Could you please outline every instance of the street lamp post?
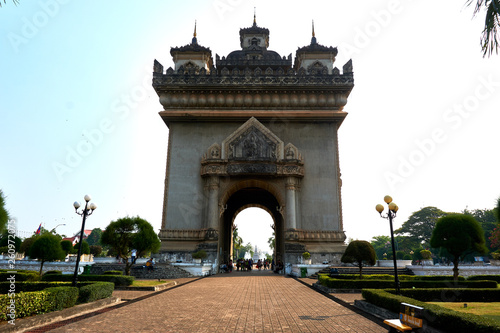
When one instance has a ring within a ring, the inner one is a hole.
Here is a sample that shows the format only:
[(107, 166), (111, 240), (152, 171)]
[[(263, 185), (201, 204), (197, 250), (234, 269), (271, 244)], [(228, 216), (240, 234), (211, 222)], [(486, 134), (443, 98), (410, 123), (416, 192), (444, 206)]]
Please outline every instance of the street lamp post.
[(54, 233), (55, 235), (55, 231), (57, 227), (61, 226), (65, 226), (67, 224), (59, 224), (51, 230), (50, 233)]
[(400, 284), (398, 276), (397, 267), (397, 261), (396, 256), (395, 245), (392, 220), (396, 217), (396, 214), (399, 208), (393, 201), (392, 203), (392, 197), (388, 196), (384, 196), (384, 200), (388, 205), (388, 212), (385, 216), (381, 215), (384, 210), (384, 206), (380, 204), (376, 205), (376, 209), (379, 213), (382, 218), (388, 219), (390, 224), (391, 240), (392, 249), (393, 255), (394, 270), (395, 284), (396, 292), (399, 296), (400, 292)]
[(82, 221), (82, 225), (80, 234), (79, 245), (73, 280), (72, 285), (76, 287), (78, 278), (78, 271), (81, 253), (82, 250), (83, 236), (85, 225), (86, 218), (92, 214), (97, 207), (94, 203), (88, 203), (91, 199), (90, 195), (85, 195), (84, 199), (86, 200), (85, 207), (79, 213), (78, 210), (80, 207), (80, 202), (74, 202), (75, 213), (79, 215), (83, 216)]

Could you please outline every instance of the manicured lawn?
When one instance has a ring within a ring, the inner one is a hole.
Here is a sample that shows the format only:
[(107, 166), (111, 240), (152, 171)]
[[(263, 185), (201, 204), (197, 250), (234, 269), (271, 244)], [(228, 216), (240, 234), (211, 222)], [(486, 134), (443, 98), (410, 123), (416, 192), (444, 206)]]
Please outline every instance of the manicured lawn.
[(147, 287), (154, 286), (166, 283), (169, 281), (147, 280), (134, 280), (132, 286), (141, 287)]
[(467, 308), (463, 307), (465, 303), (449, 302), (427, 302), (429, 303), (437, 305), (460, 312), (469, 313), (491, 318), (500, 322), (500, 302), (485, 303), (475, 302), (467, 302)]

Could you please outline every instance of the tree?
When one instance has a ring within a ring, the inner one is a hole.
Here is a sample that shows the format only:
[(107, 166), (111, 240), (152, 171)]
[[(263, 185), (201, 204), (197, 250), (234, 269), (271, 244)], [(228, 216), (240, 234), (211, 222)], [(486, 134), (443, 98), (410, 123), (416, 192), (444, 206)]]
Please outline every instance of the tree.
[(437, 220), (447, 214), (439, 209), (435, 207), (425, 207), (418, 211), (413, 213), (403, 225), (399, 229), (395, 230), (395, 235), (404, 235), (409, 237), (413, 239), (416, 244), (421, 244), (425, 247), (428, 247), (431, 236)]
[(238, 228), (236, 227), (233, 231), (233, 257), (237, 259), (238, 257), (239, 259), (239, 252), (242, 246), (243, 242), (242, 238), (239, 236), (238, 232)]
[(119, 219), (110, 223), (102, 234), (101, 241), (102, 243), (110, 246), (125, 263), (125, 271), (126, 275), (130, 275), (130, 269), (134, 263), (130, 262), (129, 261), (132, 249), (137, 249), (137, 257), (143, 256), (148, 252), (156, 252), (160, 247), (160, 241), (153, 228), (149, 222), (137, 216), (138, 217), (127, 217)]
[(61, 242), (61, 247), (66, 254), (67, 255), (74, 252), (74, 248), (72, 242), (69, 240), (64, 240), (62, 241)]
[(482, 209), (477, 209), (470, 211), (466, 208), (462, 213), (467, 215), (471, 215), (473, 217), (478, 221), (482, 228), (484, 232), (485, 242), (486, 240), (486, 246), (490, 252), (495, 251), (495, 247), (491, 245), (490, 237), (492, 233), (497, 226), (498, 225), (494, 209), (490, 210), (486, 209), (480, 210)]
[(16, 252), (20, 252), (20, 249), (22, 242), (21, 238), (17, 237), (15, 234), (13, 238), (11, 237), (13, 236), (9, 237), (10, 234), (7, 229), (1, 234), (0, 243), (0, 247), (8, 246), (10, 242), (11, 245), (13, 241), (14, 243), (12, 244), (14, 244)]
[(392, 251), (391, 246), (391, 240), (389, 236), (374, 236), (370, 242), (374, 249), (376, 253), (376, 257), (380, 259), (384, 257), (383, 253), (387, 253)]
[(38, 237), (40, 237), (40, 235), (32, 235), (31, 237), (27, 238), (21, 243), (20, 252), (24, 253), (26, 255), (24, 256), (29, 256), (31, 247)]
[(3, 193), (1, 189), (0, 190), (0, 231), (3, 231), (6, 227), (9, 220), (10, 219), (9, 214), (6, 208), (5, 207), (5, 198)]
[(500, 196), (497, 200), (496, 207), (494, 209), (494, 213), (496, 217), (498, 223), (500, 223)]
[(365, 241), (356, 240), (349, 243), (341, 259), (341, 262), (346, 263), (357, 263), (359, 269), (360, 277), (362, 277), (362, 270), (363, 264), (367, 264), (373, 266), (376, 262), (376, 255), (375, 251), (373, 247), (369, 242)]
[(58, 236), (47, 233), (37, 237), (30, 249), (30, 257), (34, 259), (41, 259), (40, 276), (42, 273), (43, 265), (45, 261), (63, 260), (66, 255), (61, 246), (60, 239)]
[(500, 0), (467, 0), (466, 5), (469, 6), (474, 2), (476, 2), (474, 10), (474, 17), (482, 10), (486, 10), (485, 24), (482, 33), (480, 40), (484, 58), (487, 54), (489, 56), (495, 51), (498, 55), (499, 41), (500, 13)]
[(430, 241), (432, 247), (437, 248), (444, 248), (450, 255), (454, 266), (453, 270), (454, 274), (454, 280), (458, 282), (458, 266), (460, 258), (470, 252), (475, 251), (484, 254), (487, 250), (485, 246), (484, 232), (479, 224), (472, 216), (463, 214), (451, 214), (441, 218), (437, 222)]
[(99, 228), (94, 228), (91, 233), (86, 240), (90, 246), (95, 245), (101, 245), (102, 230)]
[(275, 231), (273, 231), (272, 236), (268, 238), (267, 243), (268, 241), (269, 247), (274, 253), (276, 242)]
[[(19, 1), (21, 0), (12, 0), (12, 1), (15, 5), (19, 4)], [(0, 6), (1, 8), (2, 4), (1, 0), (0, 1)], [(3, 0), (3, 3), (6, 4), (6, 0)]]
[(97, 256), (101, 254), (102, 252), (102, 247), (98, 245), (90, 245), (90, 252), (93, 256)]
[[(82, 243), (82, 247), (81, 254), (90, 254), (90, 248), (88, 243), (86, 242), (88, 241), (83, 240)], [(78, 253), (78, 250), (80, 246), (80, 242), (79, 242), (74, 245), (74, 253)]]

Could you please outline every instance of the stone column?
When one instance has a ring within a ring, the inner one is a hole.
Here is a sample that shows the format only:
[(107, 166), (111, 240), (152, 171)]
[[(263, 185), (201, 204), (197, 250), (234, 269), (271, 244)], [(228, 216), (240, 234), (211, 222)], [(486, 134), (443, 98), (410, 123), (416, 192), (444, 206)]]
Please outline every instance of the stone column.
[(286, 225), (287, 229), (296, 229), (296, 192), (298, 183), (298, 179), (295, 177), (288, 177), (286, 180)]
[(219, 208), (218, 204), (219, 190), (219, 178), (215, 176), (211, 176), (208, 180), (208, 189), (209, 193), (208, 202), (208, 228), (218, 230), (219, 218)]

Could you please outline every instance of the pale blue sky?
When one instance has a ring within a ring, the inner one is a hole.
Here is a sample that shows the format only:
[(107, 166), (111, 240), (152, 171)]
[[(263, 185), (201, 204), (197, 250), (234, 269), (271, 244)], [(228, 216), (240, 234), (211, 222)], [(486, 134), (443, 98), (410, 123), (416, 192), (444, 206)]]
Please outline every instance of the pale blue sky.
[[(99, 208), (87, 221), (87, 228), (104, 227), (112, 220), (128, 215), (139, 215), (160, 229), (168, 130), (158, 115), (161, 107), (151, 84), (152, 65), (155, 57), (167, 68), (172, 65), (169, 47), (187, 45), (191, 40), (195, 19), (198, 23), (198, 42), (221, 56), (239, 48), (239, 29), (252, 25), (254, 5), (257, 9), (257, 24), (270, 29), (270, 48), (285, 56), (308, 44), (311, 37), (311, 20), (315, 20), (317, 43), (339, 48), (336, 65), (340, 68), (348, 59), (353, 58), (355, 86), (345, 109), (349, 113), (340, 130), (340, 161), (343, 183), (344, 228), (348, 237), (369, 240), (374, 236), (390, 233), (387, 223), (380, 219), (373, 208), (389, 193), (400, 207), (396, 228), (413, 212), (430, 204), (447, 211), (459, 211), (465, 208), (492, 208), (500, 192), (497, 145), (500, 141), (500, 56), (484, 60), (478, 43), (484, 16), (472, 20), (472, 10), (459, 1), (259, 1), (220, 0), (210, 1), (107, 1), (99, 2), (56, 0), (22, 1), (16, 8), (9, 0), (0, 10), (0, 139), (1, 144), (0, 185), (7, 197), (7, 208), (18, 221), (19, 230), (32, 233), (42, 221), (47, 229), (66, 222), (58, 231), (69, 235), (79, 230), (81, 219), (73, 212), (72, 203), (89, 193)], [(242, 238), (257, 244), (266, 244), (270, 230), (256, 232), (260, 242), (250, 232)], [(246, 225), (257, 231), (251, 220)]]

